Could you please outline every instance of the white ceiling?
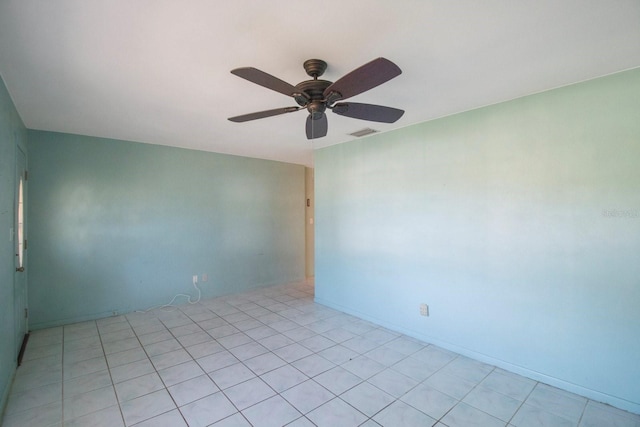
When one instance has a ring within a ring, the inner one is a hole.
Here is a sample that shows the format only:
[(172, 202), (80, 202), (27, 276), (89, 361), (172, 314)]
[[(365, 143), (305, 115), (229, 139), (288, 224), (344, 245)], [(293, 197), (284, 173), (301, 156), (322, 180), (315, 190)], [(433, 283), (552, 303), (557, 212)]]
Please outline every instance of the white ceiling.
[[(385, 131), (640, 66), (640, 0), (327, 0), (315, 2), (291, 0), (252, 1), (248, 0), (0, 0), (0, 73), (27, 128), (137, 141), (312, 165), (314, 149), (353, 140), (348, 134), (366, 127)], [(308, 77), (301, 66), (305, 59), (318, 58), (328, 61), (328, 70), (322, 78), (333, 81), (370, 60), (383, 56), (393, 61), (404, 71), (399, 77), (350, 100), (402, 108), (407, 112), (396, 124), (381, 124), (348, 118), (329, 113), (329, 134), (324, 138), (308, 142), (304, 130), (306, 110), (244, 123), (230, 123), (226, 117), (297, 104), (292, 99), (229, 74), (232, 68), (253, 66), (295, 85)]]

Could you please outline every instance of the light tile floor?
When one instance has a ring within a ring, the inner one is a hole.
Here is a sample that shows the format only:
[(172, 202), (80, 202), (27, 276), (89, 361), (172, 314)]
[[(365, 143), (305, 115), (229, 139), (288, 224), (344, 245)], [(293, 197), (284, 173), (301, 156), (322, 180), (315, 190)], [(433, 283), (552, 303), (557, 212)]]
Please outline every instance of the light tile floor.
[(313, 302), (313, 282), (303, 282), (207, 300), (177, 308), (135, 313), (32, 332), (22, 366), (18, 369), (3, 420), (3, 427), (118, 426), (154, 427), (245, 426), (436, 426), (440, 427), (517, 426), (640, 427), (640, 417), (479, 362), (411, 338)]

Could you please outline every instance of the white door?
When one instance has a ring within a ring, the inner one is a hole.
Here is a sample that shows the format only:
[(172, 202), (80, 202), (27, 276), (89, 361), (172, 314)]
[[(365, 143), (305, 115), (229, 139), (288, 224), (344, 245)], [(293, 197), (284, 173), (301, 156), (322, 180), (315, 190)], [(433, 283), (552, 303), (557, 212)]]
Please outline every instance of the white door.
[(16, 271), (14, 277), (14, 305), (16, 357), (18, 357), (23, 341), (28, 329), (27, 293), (26, 266), (26, 251), (27, 247), (26, 230), (26, 156), (20, 148), (17, 148), (16, 163), (15, 215), (14, 232), (15, 261)]

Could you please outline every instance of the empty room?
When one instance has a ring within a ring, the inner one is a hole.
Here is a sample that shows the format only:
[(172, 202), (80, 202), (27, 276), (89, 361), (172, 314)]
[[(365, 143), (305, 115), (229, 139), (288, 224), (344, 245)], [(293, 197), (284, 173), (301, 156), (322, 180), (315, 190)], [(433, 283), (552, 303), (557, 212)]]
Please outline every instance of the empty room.
[(4, 427), (267, 427), (434, 426), (441, 427), (640, 427), (640, 6), (638, 0), (549, 1), (336, 1), (158, 1), (2, 0), (0, 4), (0, 423)]

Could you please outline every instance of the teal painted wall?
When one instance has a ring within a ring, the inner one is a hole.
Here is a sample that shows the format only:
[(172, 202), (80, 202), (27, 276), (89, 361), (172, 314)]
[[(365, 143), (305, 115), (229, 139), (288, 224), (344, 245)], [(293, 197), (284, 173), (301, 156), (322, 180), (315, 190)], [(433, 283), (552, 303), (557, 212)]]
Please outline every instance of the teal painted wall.
[(169, 302), (177, 292), (197, 295), (192, 283), (192, 275), (208, 274), (209, 281), (199, 283), (203, 298), (245, 290), (254, 287), (304, 279), (305, 262), (304, 246), (305, 196), (304, 166), (182, 149), (50, 132), (29, 131), (30, 178), (29, 245), (30, 256), (29, 301), (32, 329), (111, 315), (113, 311), (124, 313)]
[[(436, 344), (598, 400), (640, 413), (640, 89), (640, 69), (626, 72), (315, 151), (316, 203), (316, 300)], [(430, 317), (419, 316), (419, 303), (430, 304)]]
[(0, 394), (0, 416), (3, 410), (16, 367), (15, 325), (14, 320), (14, 284), (15, 262), (14, 242), (9, 239), (10, 231), (14, 226), (15, 176), (16, 146), (20, 146), (26, 154), (26, 130), (4, 85), (4, 81), (0, 77), (0, 245)]

